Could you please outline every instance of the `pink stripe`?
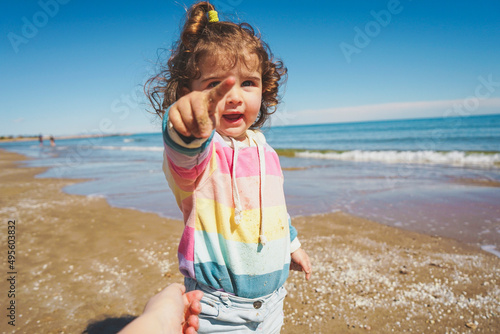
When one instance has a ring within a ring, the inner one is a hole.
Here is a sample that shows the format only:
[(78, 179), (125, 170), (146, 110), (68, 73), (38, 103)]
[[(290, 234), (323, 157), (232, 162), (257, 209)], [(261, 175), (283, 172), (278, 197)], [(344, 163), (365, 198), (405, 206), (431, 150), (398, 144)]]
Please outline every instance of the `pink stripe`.
[(266, 169), (266, 174), (268, 175), (272, 175), (281, 177), (283, 176), (280, 164), (278, 155), (277, 154), (273, 149), (269, 150), (265, 149)]
[[(259, 156), (257, 147), (249, 147), (238, 150), (238, 159), (236, 169), (236, 173), (237, 177), (247, 177), (260, 175), (259, 168)], [(227, 174), (231, 174), (234, 150), (223, 143), (215, 142), (218, 166), (221, 172)], [(266, 174), (269, 175), (282, 176), (281, 168), (278, 155), (267, 145), (264, 147), (266, 167)]]
[[(233, 200), (231, 180), (229, 175), (225, 174), (220, 174), (216, 172), (208, 182), (206, 182), (202, 188), (197, 190), (197, 197), (200, 198), (212, 200), (222, 205), (229, 207), (234, 207)], [(253, 177), (238, 178), (237, 183), (240, 196), (240, 200), (243, 210), (256, 209), (260, 207), (260, 176), (251, 176)], [(268, 175), (265, 180), (265, 185), (264, 194), (265, 198), (264, 207), (271, 207), (285, 205), (285, 199), (283, 195), (283, 180), (280, 176)]]
[[(194, 182), (195, 181), (184, 178), (174, 171), (173, 170), (172, 171), (173, 167), (169, 160), (168, 167), (168, 172), (172, 177), (176, 186), (181, 190), (185, 192), (192, 192), (194, 189)], [(172, 191), (174, 192), (174, 196), (178, 196), (177, 195), (173, 188)]]
[(202, 187), (197, 190), (197, 198), (213, 200), (223, 205), (229, 206), (233, 206), (232, 188), (231, 179), (230, 175), (221, 173), (217, 169), (212, 175), (210, 179), (205, 182)]
[(183, 233), (179, 244), (178, 253), (182, 255), (186, 260), (190, 261), (194, 261), (194, 229), (188, 226), (186, 226)]
[(186, 169), (175, 165), (174, 163), (168, 155), (167, 157), (169, 161), (171, 170), (184, 179), (193, 180), (197, 179), (198, 173), (198, 166), (196, 166), (190, 169)]
[(234, 151), (224, 143), (215, 142), (215, 148), (217, 157), (217, 164), (220, 171), (225, 174), (229, 174), (232, 172), (230, 172), (232, 164), (233, 156)]
[(193, 201), (194, 196), (192, 195), (191, 195), (182, 200), (181, 205), (181, 210), (183, 214), (185, 225), (187, 227), (194, 229), (196, 225), (195, 222), (196, 217), (195, 216), (196, 212), (192, 210), (194, 204)]
[[(258, 151), (256, 147), (249, 147), (251, 148), (246, 148), (239, 151), (238, 159), (236, 169), (236, 174), (238, 178), (245, 177), (258, 176), (260, 175), (259, 166), (259, 160)], [(266, 175), (282, 176), (281, 169), (278, 156), (274, 151), (270, 151), (264, 150), (265, 156), (266, 171)]]
[(182, 167), (176, 167), (172, 162), (168, 156), (167, 158), (169, 163), (168, 164), (170, 171), (175, 183), (180, 189), (184, 191), (189, 192), (194, 190), (195, 182), (200, 176), (202, 174), (206, 171), (207, 166), (210, 161), (208, 158), (203, 161), (202, 164), (190, 170), (183, 169)]
[[(237, 178), (245, 177), (258, 176), (260, 175), (260, 165), (259, 160), (258, 151), (256, 147), (250, 147), (239, 150), (238, 154), (238, 158), (236, 164), (236, 174)], [(266, 165), (267, 167), (267, 160)]]

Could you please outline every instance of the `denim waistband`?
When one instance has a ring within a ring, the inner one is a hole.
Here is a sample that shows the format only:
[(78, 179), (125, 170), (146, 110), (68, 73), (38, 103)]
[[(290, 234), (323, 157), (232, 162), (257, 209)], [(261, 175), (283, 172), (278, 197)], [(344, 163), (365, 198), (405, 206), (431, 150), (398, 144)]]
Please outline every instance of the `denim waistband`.
[(256, 298), (247, 298), (238, 296), (225, 292), (217, 290), (211, 287), (201, 283), (189, 277), (185, 277), (185, 285), (188, 290), (200, 290), (205, 293), (204, 297), (216, 301), (220, 300), (226, 304), (237, 304), (239, 307), (253, 309), (258, 305), (266, 304), (268, 302), (276, 295), (279, 295), (287, 292), (284, 292), (285, 288), (283, 286), (279, 288), (274, 292), (270, 294)]

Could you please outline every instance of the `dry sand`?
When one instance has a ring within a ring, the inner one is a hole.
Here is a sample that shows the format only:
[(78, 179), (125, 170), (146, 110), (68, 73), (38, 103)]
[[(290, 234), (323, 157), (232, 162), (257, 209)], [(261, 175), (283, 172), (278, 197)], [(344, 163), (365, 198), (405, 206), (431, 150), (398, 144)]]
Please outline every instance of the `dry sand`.
[[(16, 328), (9, 326), (5, 304), (9, 283), (3, 278), (0, 286), (2, 297), (1, 333), (36, 333), (115, 333), (140, 313), (147, 299), (170, 282), (183, 282), (176, 265), (176, 248), (183, 223), (138, 211), (110, 207), (104, 199), (64, 194), (61, 187), (80, 181), (74, 180), (35, 178), (44, 169), (20, 167), (17, 161), (26, 159), (18, 154), (0, 151), (1, 217), (3, 226), (0, 238), (5, 259), (7, 255), (7, 226), (9, 220), (16, 220), (16, 312)], [(500, 333), (500, 259), (488, 253), (454, 241), (406, 231), (340, 213), (295, 218), (293, 222), (299, 231), (303, 245), (313, 261), (314, 277), (305, 283), (302, 273), (292, 273), (286, 284), (289, 293), (285, 302), (285, 326), (281, 333), (386, 333), (390, 332), (437, 333)], [(2, 263), (5, 277), (8, 270), (6, 258)]]

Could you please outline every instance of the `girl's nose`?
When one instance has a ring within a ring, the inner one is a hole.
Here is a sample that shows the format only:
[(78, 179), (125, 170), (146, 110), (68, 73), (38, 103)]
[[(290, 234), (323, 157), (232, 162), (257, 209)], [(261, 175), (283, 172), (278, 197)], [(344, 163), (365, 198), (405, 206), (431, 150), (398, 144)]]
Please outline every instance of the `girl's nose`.
[(238, 105), (242, 103), (242, 96), (240, 87), (239, 87), (236, 85), (231, 88), (231, 89), (227, 94), (226, 98), (226, 102), (227, 104)]

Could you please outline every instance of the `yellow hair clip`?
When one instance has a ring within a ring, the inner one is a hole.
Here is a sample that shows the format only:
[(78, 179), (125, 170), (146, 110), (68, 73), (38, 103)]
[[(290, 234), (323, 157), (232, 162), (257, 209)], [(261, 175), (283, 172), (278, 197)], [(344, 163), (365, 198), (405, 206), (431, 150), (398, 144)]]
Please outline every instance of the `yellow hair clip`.
[(209, 20), (210, 23), (217, 22), (219, 21), (218, 15), (217, 11), (213, 10), (211, 10), (208, 12)]

